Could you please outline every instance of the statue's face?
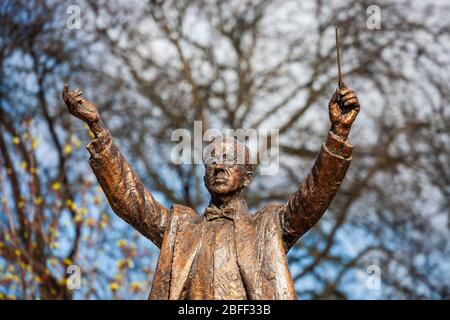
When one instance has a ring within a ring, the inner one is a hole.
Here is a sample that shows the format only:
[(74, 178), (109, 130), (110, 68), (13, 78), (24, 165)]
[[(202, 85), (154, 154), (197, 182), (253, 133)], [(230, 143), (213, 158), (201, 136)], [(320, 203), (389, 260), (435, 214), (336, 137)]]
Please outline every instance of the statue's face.
[(211, 151), (212, 158), (208, 159), (205, 164), (205, 175), (204, 179), (206, 187), (210, 193), (217, 196), (226, 195), (230, 195), (237, 192), (250, 185), (252, 178), (252, 174), (243, 163), (239, 163), (237, 153), (237, 149), (234, 144), (224, 141), (222, 153), (217, 153), (215, 148)]

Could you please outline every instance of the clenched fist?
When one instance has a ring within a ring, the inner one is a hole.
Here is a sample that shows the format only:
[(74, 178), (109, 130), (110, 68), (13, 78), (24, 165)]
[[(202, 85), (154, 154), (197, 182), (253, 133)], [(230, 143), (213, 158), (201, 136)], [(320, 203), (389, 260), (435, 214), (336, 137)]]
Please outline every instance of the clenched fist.
[(347, 87), (342, 83), (341, 87), (336, 90), (329, 103), (329, 114), (330, 120), (332, 124), (331, 131), (339, 136), (344, 139), (347, 139), (351, 126), (355, 120), (358, 114), (360, 109), (360, 105), (357, 97), (355, 92)]

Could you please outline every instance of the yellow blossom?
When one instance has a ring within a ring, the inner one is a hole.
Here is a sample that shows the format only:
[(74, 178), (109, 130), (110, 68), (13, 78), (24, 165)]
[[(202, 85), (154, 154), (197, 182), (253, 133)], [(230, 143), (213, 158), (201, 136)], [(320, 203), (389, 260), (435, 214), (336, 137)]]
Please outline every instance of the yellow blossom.
[(31, 146), (33, 151), (34, 150), (37, 148), (37, 147), (39, 143), (39, 140), (37, 138), (33, 138), (32, 141)]
[(17, 205), (18, 205), (18, 208), (24, 208), (26, 203), (25, 202), (24, 200), (20, 200)]
[(56, 266), (57, 264), (57, 259), (53, 258), (49, 258), (51, 259), (48, 259), (48, 262), (51, 264), (49, 265)]
[(70, 144), (66, 144), (68, 145), (65, 145), (64, 149), (64, 153), (67, 155), (71, 153), (72, 152), (72, 148)]
[(138, 282), (135, 281), (131, 283), (131, 291), (135, 293), (139, 291), (140, 291), (141, 287), (141, 284)]
[(42, 204), (43, 200), (41, 196), (39, 196), (34, 199), (34, 204), (37, 205), (38, 205)]
[(68, 199), (66, 199), (66, 204), (68, 208), (72, 210), (76, 210), (77, 206), (76, 205), (73, 201), (74, 200)]
[(55, 241), (50, 243), (50, 247), (53, 249), (59, 248), (59, 243)]
[(90, 129), (88, 125), (86, 124), (84, 124), (84, 127), (88, 133), (91, 138), (94, 138), (95, 137), (93, 133)]
[(20, 142), (20, 138), (16, 136), (15, 135), (12, 139), (12, 142), (15, 144), (19, 144)]
[(60, 190), (61, 186), (61, 183), (59, 182), (54, 182), (51, 186), (52, 190), (56, 191)]
[(95, 205), (98, 205), (102, 203), (102, 199), (104, 199), (100, 196), (96, 196), (98, 197), (95, 197), (94, 202)]
[(120, 269), (121, 269), (126, 265), (126, 261), (124, 260), (118, 260), (116, 263), (117, 267)]
[(81, 144), (81, 142), (76, 136), (72, 136), (72, 141), (76, 148), (80, 148)]
[(58, 236), (59, 234), (59, 232), (52, 226), (50, 226), (49, 229), (49, 233), (50, 233), (54, 236)]
[(110, 289), (114, 291), (118, 290), (119, 288), (119, 284), (115, 282), (113, 282), (109, 284)]
[(72, 260), (68, 258), (65, 258), (63, 261), (63, 263), (67, 265), (71, 265), (72, 264)]
[(83, 220), (83, 216), (78, 213), (74, 216), (74, 221), (78, 223), (79, 222), (81, 222)]
[(95, 224), (95, 219), (94, 219), (90, 217), (90, 219), (89, 217), (86, 221), (89, 227), (93, 227)]
[(4, 281), (9, 282), (13, 280), (14, 276), (12, 274), (8, 274), (6, 275), (1, 279)]
[(116, 247), (122, 248), (126, 246), (127, 242), (127, 240), (125, 239), (120, 239), (122, 240), (118, 240), (116, 244), (118, 246)]

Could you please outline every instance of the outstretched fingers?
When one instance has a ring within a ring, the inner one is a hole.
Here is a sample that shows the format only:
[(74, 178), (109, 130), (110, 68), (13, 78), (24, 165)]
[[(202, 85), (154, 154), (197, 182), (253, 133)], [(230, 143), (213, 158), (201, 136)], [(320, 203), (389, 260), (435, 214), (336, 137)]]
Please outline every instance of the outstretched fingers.
[(77, 88), (73, 93), (74, 97), (78, 103), (83, 103), (84, 100), (82, 96), (82, 91)]
[(65, 83), (64, 86), (62, 93), (62, 98), (69, 110), (69, 112), (71, 112), (72, 114), (74, 102), (73, 96), (69, 90), (69, 87), (67, 83)]
[(66, 101), (68, 96), (69, 90), (68, 84), (66, 83), (65, 82), (62, 92), (62, 97), (64, 101)]
[(80, 89), (76, 88), (73, 93), (75, 97), (77, 97), (81, 95), (82, 95), (82, 91)]

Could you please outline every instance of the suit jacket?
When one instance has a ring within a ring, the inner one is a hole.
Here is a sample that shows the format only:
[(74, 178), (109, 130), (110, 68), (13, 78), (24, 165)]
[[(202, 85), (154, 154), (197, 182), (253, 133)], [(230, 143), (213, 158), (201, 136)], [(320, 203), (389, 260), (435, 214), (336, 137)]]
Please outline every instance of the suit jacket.
[[(238, 212), (234, 220), (234, 229), (238, 264), (244, 286), (249, 299), (297, 299), (292, 279), (287, 265), (286, 254), (296, 241), (318, 221), (328, 207), (344, 177), (350, 163), (352, 147), (329, 132), (311, 171), (285, 204), (271, 204), (264, 207), (256, 213)], [(145, 188), (115, 144), (108, 131), (104, 131), (87, 146), (91, 155), (90, 164), (114, 212), (157, 245), (161, 249), (149, 299), (176, 299), (180, 298), (194, 258), (200, 246), (206, 219), (204, 215), (198, 215), (192, 208), (174, 204), (170, 210), (159, 204)]]

